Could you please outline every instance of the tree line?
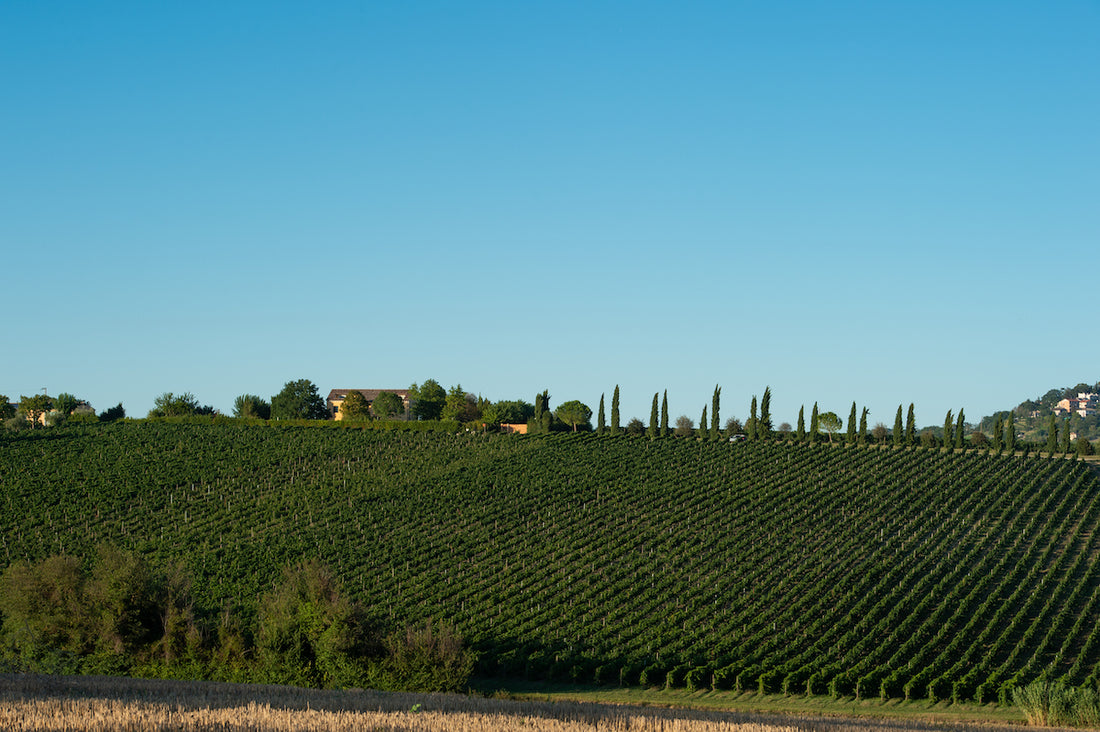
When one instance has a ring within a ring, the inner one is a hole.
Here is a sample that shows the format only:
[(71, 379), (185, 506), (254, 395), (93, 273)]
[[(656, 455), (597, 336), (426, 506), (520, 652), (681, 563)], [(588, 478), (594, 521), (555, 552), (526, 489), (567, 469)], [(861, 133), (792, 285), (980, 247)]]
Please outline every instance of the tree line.
[(248, 620), (233, 608), (200, 608), (189, 575), (182, 563), (156, 567), (137, 555), (102, 545), (89, 566), (72, 555), (54, 555), (37, 562), (12, 563), (0, 577), (0, 672), (122, 675), (282, 684), (310, 687), (365, 687), (425, 691), (456, 691), (464, 689), (476, 660), (454, 628), (442, 622), (389, 628), (361, 605), (349, 599), (329, 569), (313, 559), (285, 567), (270, 591), (260, 596), (255, 616)]

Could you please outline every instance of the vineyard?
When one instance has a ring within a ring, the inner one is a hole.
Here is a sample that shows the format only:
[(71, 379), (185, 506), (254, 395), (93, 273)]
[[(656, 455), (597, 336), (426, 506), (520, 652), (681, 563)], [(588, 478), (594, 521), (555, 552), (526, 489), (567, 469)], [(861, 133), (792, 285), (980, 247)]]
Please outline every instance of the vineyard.
[(1011, 688), (1045, 674), (1075, 685), (1098, 682), (1100, 666), (1100, 481), (1089, 466), (1074, 460), (928, 450), (610, 437), (590, 433), (531, 436), (424, 433), (223, 424), (197, 425), (148, 422), (82, 426), (0, 435), (0, 565), (62, 553), (89, 557), (100, 542), (131, 549), (160, 562), (184, 558), (194, 577), (201, 605), (216, 610), (230, 600), (247, 613), (288, 563), (315, 556), (333, 569), (349, 593), (380, 617), (396, 620), (444, 619), (455, 623), (480, 655), (479, 674), (596, 683), (751, 689), (772, 692), (991, 701), (1011, 699)]

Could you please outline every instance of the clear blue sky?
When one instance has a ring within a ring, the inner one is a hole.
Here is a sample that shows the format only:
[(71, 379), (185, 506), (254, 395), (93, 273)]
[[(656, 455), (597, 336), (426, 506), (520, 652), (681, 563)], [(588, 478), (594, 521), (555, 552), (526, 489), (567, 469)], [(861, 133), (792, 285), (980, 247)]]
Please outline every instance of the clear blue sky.
[(925, 2), (328, 2), (98, 2), (6, 0), (0, 4), (0, 252), (6, 277), (0, 394), (71, 391), (101, 411), (121, 401), (131, 416), (144, 416), (162, 391), (185, 392), (226, 412), (242, 392), (271, 397), (290, 379), (309, 378), (320, 387), (399, 388), (430, 378), (496, 399), (580, 399), (594, 408), (620, 384), (623, 416), (648, 419), (651, 394), (668, 389), (671, 414), (698, 418), (716, 383), (722, 386), (722, 416), (747, 417), (750, 398), (771, 385), (775, 420), (793, 422), (802, 403), (846, 416), (853, 399), (889, 425), (898, 404), (915, 402), (918, 424), (941, 424), (948, 408), (976, 418), (1056, 387), (1100, 379), (1097, 279), (1100, 245), (1100, 4), (1097, 0)]

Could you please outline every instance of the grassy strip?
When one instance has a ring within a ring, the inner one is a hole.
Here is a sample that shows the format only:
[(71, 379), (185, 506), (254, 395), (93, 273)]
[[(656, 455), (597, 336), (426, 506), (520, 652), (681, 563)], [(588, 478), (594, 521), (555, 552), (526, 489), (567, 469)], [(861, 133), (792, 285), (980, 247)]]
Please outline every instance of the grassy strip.
[(853, 718), (860, 719), (891, 719), (938, 723), (1026, 724), (1025, 714), (1018, 707), (994, 704), (966, 704), (943, 701), (934, 703), (927, 699), (913, 700), (858, 700), (852, 697), (836, 699), (828, 696), (784, 695), (779, 694), (765, 695), (750, 691), (689, 691), (682, 689), (595, 687), (491, 679), (477, 681), (473, 684), (475, 692), (515, 700), (557, 702), (571, 701), (704, 710)]

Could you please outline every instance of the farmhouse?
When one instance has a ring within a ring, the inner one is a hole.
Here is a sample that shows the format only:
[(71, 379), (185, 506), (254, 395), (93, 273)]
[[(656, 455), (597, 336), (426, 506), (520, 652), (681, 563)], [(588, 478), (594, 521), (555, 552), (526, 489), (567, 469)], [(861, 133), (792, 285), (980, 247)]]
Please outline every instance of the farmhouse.
[(1078, 393), (1076, 398), (1069, 398), (1059, 401), (1055, 406), (1053, 410), (1056, 415), (1060, 416), (1069, 414), (1075, 412), (1082, 417), (1086, 417), (1094, 415), (1100, 407), (1100, 395), (1093, 393)]
[(390, 392), (401, 398), (404, 410), (403, 418), (407, 417), (409, 408), (408, 389), (332, 389), (326, 399), (330, 414), (334, 420), (342, 420), (343, 416), (340, 410), (340, 406), (346, 398), (349, 392), (358, 391), (369, 404), (373, 404), (374, 400), (383, 392)]

